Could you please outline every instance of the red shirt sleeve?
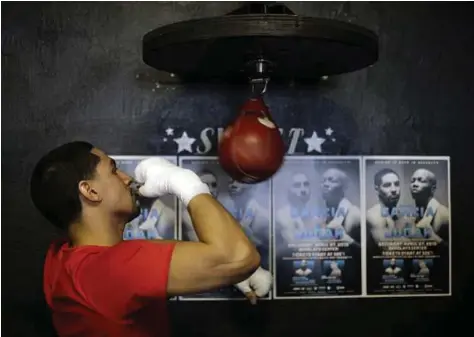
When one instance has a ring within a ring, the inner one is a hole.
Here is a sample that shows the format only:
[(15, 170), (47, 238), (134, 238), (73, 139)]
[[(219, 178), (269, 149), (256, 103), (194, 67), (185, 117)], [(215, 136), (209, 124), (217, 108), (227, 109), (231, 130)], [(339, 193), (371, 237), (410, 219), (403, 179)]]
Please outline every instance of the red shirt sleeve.
[(77, 289), (81, 289), (85, 298), (100, 312), (107, 313), (115, 317), (128, 315), (140, 309), (152, 301), (161, 300), (166, 300), (169, 270), (174, 244), (170, 243), (151, 242), (146, 240), (131, 240), (122, 242), (114, 246), (92, 255), (83, 261), (75, 276), (75, 280), (79, 283)]

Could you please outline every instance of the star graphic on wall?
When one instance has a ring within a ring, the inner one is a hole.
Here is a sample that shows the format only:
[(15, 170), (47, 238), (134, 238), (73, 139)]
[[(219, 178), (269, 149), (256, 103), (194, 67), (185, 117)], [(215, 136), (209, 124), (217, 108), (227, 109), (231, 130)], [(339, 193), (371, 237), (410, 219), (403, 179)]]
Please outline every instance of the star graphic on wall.
[(321, 145), (325, 142), (325, 139), (323, 138), (318, 137), (317, 133), (314, 130), (310, 138), (304, 138), (305, 143), (308, 145), (307, 152), (309, 152), (316, 151), (321, 153), (322, 151)]
[(332, 128), (328, 127), (329, 128), (325, 129), (325, 133), (327, 136), (331, 136), (333, 134), (334, 130)]
[(187, 132), (183, 132), (181, 137), (180, 138), (176, 138), (172, 139), (178, 144), (178, 148), (177, 153), (179, 153), (183, 151), (187, 151), (191, 153), (193, 152), (191, 145), (197, 140), (194, 138), (192, 138), (188, 137)]
[(174, 129), (172, 128), (167, 128), (165, 131), (167, 136), (173, 136), (174, 134)]

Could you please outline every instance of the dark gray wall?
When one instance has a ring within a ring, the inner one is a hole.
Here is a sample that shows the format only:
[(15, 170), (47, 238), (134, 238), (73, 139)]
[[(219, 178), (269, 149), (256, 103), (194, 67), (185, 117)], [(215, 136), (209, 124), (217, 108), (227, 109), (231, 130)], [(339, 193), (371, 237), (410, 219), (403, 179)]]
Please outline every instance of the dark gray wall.
[[(194, 336), (295, 336), (300, 333), (322, 336), (362, 335), (390, 336), (394, 335), (419, 336), (443, 332), (449, 319), (456, 326), (463, 326), (461, 306), (468, 296), (465, 288), (472, 279), (472, 218), (469, 214), (471, 205), (474, 92), (474, 51), (473, 6), (469, 4), (431, 3), (286, 3), (298, 14), (336, 18), (360, 24), (375, 30), (380, 35), (380, 59), (375, 67), (333, 79), (321, 89), (270, 90), (266, 98), (276, 120), (283, 128), (302, 127), (322, 133), (328, 125), (337, 131), (337, 142), (324, 145), (323, 154), (450, 155), (452, 159), (453, 296), (449, 298), (354, 300), (272, 301), (251, 309), (246, 303), (181, 303), (171, 306), (175, 332), (190, 335), (189, 328), (198, 331)], [(219, 127), (228, 122), (247, 95), (246, 88), (239, 89), (196, 86), (190, 87), (155, 86), (156, 73), (141, 62), (141, 39), (144, 33), (159, 26), (182, 20), (223, 14), (238, 7), (238, 3), (136, 2), (127, 3), (2, 3), (2, 321), (6, 336), (36, 336), (42, 329), (47, 337), (48, 314), (41, 307), (41, 275), (45, 248), (56, 233), (34, 210), (28, 196), (28, 181), (33, 165), (42, 153), (57, 145), (75, 139), (85, 139), (113, 154), (175, 154), (175, 145), (160, 139), (168, 125), (195, 134), (205, 127)]]

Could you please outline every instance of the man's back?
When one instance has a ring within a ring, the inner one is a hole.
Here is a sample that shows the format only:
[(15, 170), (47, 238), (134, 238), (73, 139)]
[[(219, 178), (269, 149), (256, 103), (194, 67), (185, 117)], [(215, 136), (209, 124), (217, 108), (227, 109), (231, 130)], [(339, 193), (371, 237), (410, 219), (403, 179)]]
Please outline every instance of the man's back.
[(111, 336), (115, 337), (128, 336), (132, 337), (169, 336), (168, 326), (166, 290), (169, 266), (174, 244), (158, 244), (141, 240), (123, 241), (113, 247), (99, 246), (86, 246), (71, 248), (66, 241), (58, 241), (51, 245), (45, 262), (44, 277), (44, 289), (46, 300), (52, 311), (55, 328), (60, 336)]

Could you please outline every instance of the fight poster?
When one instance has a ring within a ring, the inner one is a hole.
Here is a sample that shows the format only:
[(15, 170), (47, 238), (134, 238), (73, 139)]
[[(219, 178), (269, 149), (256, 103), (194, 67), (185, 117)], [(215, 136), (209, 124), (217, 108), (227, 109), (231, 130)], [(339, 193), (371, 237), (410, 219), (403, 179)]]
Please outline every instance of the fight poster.
[[(180, 157), (179, 166), (193, 170), (209, 188), (212, 194), (240, 223), (247, 236), (256, 246), (261, 256), (261, 267), (271, 271), (270, 260), (271, 253), (270, 249), (271, 239), (271, 214), (270, 210), (271, 198), (270, 181), (257, 184), (244, 184), (231, 179), (220, 167), (217, 157)], [(245, 299), (244, 295), (234, 286), (230, 286), (212, 292), (179, 297), (183, 300), (216, 300)], [(180, 239), (190, 241), (198, 241), (189, 215), (185, 207), (179, 202), (179, 233)], [(265, 298), (270, 299), (271, 293)]]
[[(135, 218), (126, 224), (123, 236), (124, 240), (143, 239), (162, 239), (173, 240), (177, 238), (177, 200), (172, 194), (158, 198), (144, 199), (140, 199), (140, 214)], [(134, 176), (134, 171), (139, 162), (147, 158), (146, 156), (111, 156), (117, 162), (117, 167), (132, 177)], [(174, 156), (164, 156), (162, 157), (176, 164), (177, 160)]]
[(449, 157), (365, 157), (364, 160), (365, 182), (366, 236), (367, 241), (366, 256), (366, 271), (367, 295), (374, 296), (450, 295), (451, 279), (450, 254), (451, 238)]
[(362, 296), (361, 265), (361, 159), (357, 157), (336, 157), (310, 156), (298, 157), (288, 156), (279, 172), (273, 178), (273, 209), (274, 299)]

